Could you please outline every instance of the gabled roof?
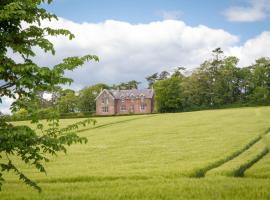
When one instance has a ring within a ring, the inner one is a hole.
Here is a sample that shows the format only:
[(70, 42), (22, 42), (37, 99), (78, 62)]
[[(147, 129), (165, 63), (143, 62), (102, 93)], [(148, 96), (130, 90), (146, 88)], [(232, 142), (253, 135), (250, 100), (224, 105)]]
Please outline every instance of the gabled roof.
[(113, 95), (115, 99), (128, 98), (132, 97), (132, 95), (135, 97), (145, 96), (143, 97), (148, 98), (152, 98), (154, 93), (153, 89), (132, 89), (130, 90), (109, 90), (109, 92)]
[(100, 93), (96, 98), (96, 99), (104, 92), (106, 92), (111, 95), (113, 99), (131, 98), (133, 96), (138, 98), (142, 96), (144, 96), (144, 98), (153, 98), (154, 93), (153, 89), (140, 89), (122, 90), (109, 90), (105, 89), (100, 92)]
[(103, 89), (95, 99), (95, 100), (98, 99), (101, 94), (105, 92), (109, 94), (111, 96), (112, 96), (113, 99), (115, 99), (115, 98), (111, 93), (109, 90), (105, 89)]

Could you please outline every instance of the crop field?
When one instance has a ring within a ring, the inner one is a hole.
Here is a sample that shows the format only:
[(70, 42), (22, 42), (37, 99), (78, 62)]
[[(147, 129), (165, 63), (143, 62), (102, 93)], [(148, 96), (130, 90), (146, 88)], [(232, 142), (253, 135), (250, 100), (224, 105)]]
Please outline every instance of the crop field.
[[(85, 127), (78, 131), (79, 136), (87, 137), (89, 143), (81, 145), (74, 145), (68, 148), (68, 154), (60, 154), (56, 157), (51, 157), (51, 162), (46, 163), (47, 175), (39, 173), (35, 170), (16, 161), (20, 169), (42, 187), (43, 191), (39, 193), (18, 181), (16, 176), (11, 174), (5, 174), (6, 182), (0, 195), (0, 199), (49, 199), (134, 199), (270, 199), (270, 156), (269, 152), (270, 130), (270, 107), (255, 107), (253, 108), (246, 108), (215, 110), (180, 113), (109, 117), (98, 117), (96, 126)], [(63, 127), (82, 119), (62, 119), (61, 124)], [(30, 122), (15, 122), (20, 125)]]

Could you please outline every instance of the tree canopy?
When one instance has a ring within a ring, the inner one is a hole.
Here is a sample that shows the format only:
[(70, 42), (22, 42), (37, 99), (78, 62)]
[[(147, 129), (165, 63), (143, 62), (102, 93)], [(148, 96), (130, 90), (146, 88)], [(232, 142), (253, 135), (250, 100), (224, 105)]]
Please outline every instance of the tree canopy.
[[(48, 12), (39, 5), (42, 3), (52, 3), (52, 0), (1, 0), (0, 5), (0, 102), (4, 96), (15, 100), (11, 107), (12, 111), (20, 111), (27, 112), (32, 122), (37, 124), (37, 129), (43, 134), (38, 134), (34, 129), (26, 125), (18, 126), (8, 123), (4, 117), (0, 117), (0, 190), (4, 179), (4, 172), (14, 171), (22, 181), (40, 191), (41, 189), (36, 183), (31, 180), (13, 164), (12, 160), (10, 155), (14, 155), (27, 164), (32, 164), (41, 172), (45, 172), (44, 163), (50, 161), (45, 155), (50, 154), (54, 155), (60, 151), (66, 152), (65, 145), (70, 145), (77, 142), (82, 143), (87, 141), (86, 138), (79, 137), (75, 132), (78, 126), (87, 124), (95, 121), (86, 120), (64, 128), (59, 128), (59, 123), (57, 110), (52, 107), (45, 110), (39, 110), (36, 98), (39, 93), (46, 91), (54, 91), (57, 85), (70, 84), (73, 80), (64, 76), (65, 70), (73, 70), (86, 62), (91, 60), (98, 61), (98, 57), (94, 55), (87, 55), (80, 57), (70, 57), (66, 58), (60, 63), (54, 66), (40, 66), (33, 61), (35, 54), (34, 47), (38, 47), (44, 51), (54, 54), (55, 52), (53, 45), (49, 40), (47, 36), (53, 36), (62, 35), (72, 39), (75, 37), (72, 33), (64, 29), (53, 29), (49, 27), (42, 27), (42, 20), (57, 20), (57, 16)], [(47, 130), (39, 121), (40, 117), (45, 113), (49, 123)], [(20, 57), (20, 62), (16, 62), (13, 58), (8, 56), (8, 51), (12, 54)]]
[(239, 59), (233, 56), (224, 56), (223, 51), (219, 48), (217, 48), (212, 51), (213, 55), (211, 59), (204, 61), (199, 67), (194, 69), (191, 73), (184, 75), (183, 73), (184, 68), (178, 68), (170, 75), (169, 73), (161, 72), (160, 74), (156, 73), (145, 78), (149, 82), (149, 86), (154, 85), (155, 90), (156, 110), (159, 112), (168, 112), (187, 111), (201, 109), (217, 108), (247, 105), (270, 105), (270, 58), (261, 58), (256, 60), (254, 64), (246, 67), (237, 67)]

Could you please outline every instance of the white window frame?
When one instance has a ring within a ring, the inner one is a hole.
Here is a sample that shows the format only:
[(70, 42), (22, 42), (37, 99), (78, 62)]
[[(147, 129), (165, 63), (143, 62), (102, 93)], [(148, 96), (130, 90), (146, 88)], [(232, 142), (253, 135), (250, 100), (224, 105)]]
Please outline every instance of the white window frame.
[(125, 97), (123, 96), (121, 96), (121, 102), (124, 103), (125, 103)]

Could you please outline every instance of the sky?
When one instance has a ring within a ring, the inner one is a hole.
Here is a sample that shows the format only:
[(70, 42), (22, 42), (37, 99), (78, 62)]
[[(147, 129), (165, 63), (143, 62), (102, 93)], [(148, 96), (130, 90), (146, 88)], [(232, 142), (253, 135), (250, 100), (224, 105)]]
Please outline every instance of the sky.
[[(72, 72), (67, 72), (66, 75), (73, 78), (74, 83), (68, 87), (78, 90), (84, 87), (101, 82), (109, 84), (124, 82), (134, 79), (141, 82), (141, 88), (146, 86), (145, 77), (154, 73), (164, 70), (171, 71), (175, 68), (181, 66), (190, 69), (196, 68), (206, 59), (211, 58), (211, 51), (220, 46), (226, 55), (234, 55), (240, 59), (239, 67), (251, 65), (257, 59), (261, 57), (270, 57), (269, 47), (270, 43), (270, 0), (171, 0), (79, 0), (54, 0), (53, 4), (41, 6), (60, 17), (58, 21), (43, 21), (42, 26), (48, 26), (54, 28), (63, 28), (68, 29), (75, 34), (75, 39), (71, 41), (63, 37), (49, 37), (56, 49), (56, 55), (45, 54), (39, 49), (35, 49), (36, 55), (34, 59), (39, 65), (52, 67), (64, 58), (70, 56), (81, 56), (87, 54), (96, 54), (100, 59), (99, 63), (90, 62)], [(12, 100), (4, 98), (0, 108), (1, 112), (9, 112), (8, 108)], [(8, 55), (19, 62), (18, 56), (9, 51)]]
[[(74, 0), (55, 0), (55, 2), (49, 6), (45, 6), (49, 11), (53, 12), (62, 17), (78, 23), (86, 22), (97, 23), (103, 22), (109, 19), (128, 22), (132, 24), (145, 23), (167, 19), (176, 19), (184, 21), (187, 24), (191, 26), (206, 25), (209, 27), (217, 29), (222, 29), (236, 35), (240, 36), (242, 42), (261, 33), (269, 27), (270, 21), (267, 20), (270, 8), (267, 4), (270, 4), (270, 0), (184, 0), (112, 0), (82, 0), (78, 1)], [(242, 19), (241, 16), (241, 10), (242, 12)]]

